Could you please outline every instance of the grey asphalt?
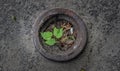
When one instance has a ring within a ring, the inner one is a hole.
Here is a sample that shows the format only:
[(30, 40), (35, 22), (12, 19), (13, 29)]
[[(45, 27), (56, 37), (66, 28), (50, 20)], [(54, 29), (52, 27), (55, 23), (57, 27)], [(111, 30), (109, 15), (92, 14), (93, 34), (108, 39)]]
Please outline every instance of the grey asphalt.
[[(86, 71), (120, 71), (120, 0), (0, 0), (0, 71), (80, 71), (82, 67)], [(87, 27), (88, 33), (88, 41), (86, 46), (83, 52), (75, 59), (71, 61), (67, 62), (54, 62), (46, 59), (42, 56), (39, 53), (35, 48), (32, 39), (32, 34), (31, 30), (35, 20), (39, 13), (43, 11), (48, 9), (57, 8), (57, 7), (70, 9), (74, 11), (82, 18), (85, 23)], [(16, 17), (16, 22), (14, 18), (11, 17)]]

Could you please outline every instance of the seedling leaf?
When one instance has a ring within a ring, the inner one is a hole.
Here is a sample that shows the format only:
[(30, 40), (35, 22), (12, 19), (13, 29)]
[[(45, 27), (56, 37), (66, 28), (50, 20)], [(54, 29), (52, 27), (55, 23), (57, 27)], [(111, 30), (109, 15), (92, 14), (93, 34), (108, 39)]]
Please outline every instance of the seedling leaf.
[(58, 39), (62, 37), (63, 33), (63, 28), (58, 29), (55, 27), (53, 31), (53, 35), (57, 38), (58, 38)]
[(84, 71), (86, 70), (82, 68), (80, 71)]
[(16, 21), (16, 16), (11, 16), (12, 20)]
[(52, 38), (49, 40), (45, 41), (46, 44), (50, 46), (54, 45), (56, 42), (57, 41), (53, 38)]
[(49, 32), (41, 32), (41, 35), (44, 40), (50, 40), (52, 36), (52, 32), (51, 32), (47, 31)]
[(73, 35), (68, 37), (70, 38), (68, 39), (75, 40), (75, 38)]

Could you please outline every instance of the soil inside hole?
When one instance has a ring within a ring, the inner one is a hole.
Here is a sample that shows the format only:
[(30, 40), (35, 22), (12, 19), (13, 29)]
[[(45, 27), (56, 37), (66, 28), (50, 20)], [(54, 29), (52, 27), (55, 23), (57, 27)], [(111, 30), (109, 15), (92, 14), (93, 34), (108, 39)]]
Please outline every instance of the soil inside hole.
[(57, 53), (64, 52), (71, 48), (73, 46), (76, 39), (77, 34), (74, 27), (73, 26), (70, 22), (62, 19), (60, 19), (56, 21), (57, 20), (55, 20), (49, 23), (50, 24), (45, 26), (47, 27), (42, 31), (45, 32), (49, 31), (52, 32), (54, 28), (54, 27), (59, 28), (63, 28), (63, 32), (64, 30), (63, 35), (60, 39), (56, 39), (57, 41), (55, 45), (51, 46), (47, 45), (44, 41), (44, 39), (40, 38), (40, 42), (42, 42), (42, 45), (46, 51), (48, 51), (52, 53), (54, 52)]

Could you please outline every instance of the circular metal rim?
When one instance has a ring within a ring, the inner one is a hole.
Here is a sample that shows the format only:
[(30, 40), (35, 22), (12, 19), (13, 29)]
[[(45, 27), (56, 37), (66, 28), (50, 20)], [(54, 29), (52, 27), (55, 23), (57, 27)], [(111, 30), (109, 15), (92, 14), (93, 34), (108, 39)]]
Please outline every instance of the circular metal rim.
[[(40, 13), (33, 26), (33, 38), (34, 44), (37, 50), (45, 57), (51, 60), (58, 61), (67, 61), (72, 59), (78, 55), (83, 49), (86, 43), (87, 39), (87, 30), (85, 25), (81, 18), (74, 12), (72, 10), (60, 8), (57, 8), (53, 9), (47, 10), (42, 13)], [(65, 14), (73, 18), (77, 23), (75, 23), (79, 26), (77, 27), (80, 27), (80, 32), (82, 33), (79, 33), (83, 35), (78, 37), (82, 38), (78, 40), (81, 41), (78, 45), (76, 49), (72, 52), (66, 55), (61, 55), (63, 56), (59, 55), (55, 55), (47, 53), (43, 48), (39, 41), (38, 32), (39, 29), (42, 23), (44, 23), (44, 20), (49, 18), (50, 15), (58, 14), (62, 14), (60, 13)]]

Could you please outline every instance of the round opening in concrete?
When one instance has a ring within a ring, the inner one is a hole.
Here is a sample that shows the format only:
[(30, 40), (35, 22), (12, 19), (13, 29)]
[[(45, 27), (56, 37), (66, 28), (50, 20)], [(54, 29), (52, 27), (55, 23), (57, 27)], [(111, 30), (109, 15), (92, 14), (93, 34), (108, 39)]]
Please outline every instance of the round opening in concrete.
[(34, 24), (33, 29), (33, 33), (34, 37), (33, 35), (34, 44), (38, 51), (45, 57), (51, 60), (58, 61), (66, 61), (74, 58), (75, 57), (81, 52), (85, 45), (87, 37), (86, 28), (84, 23), (81, 19), (76, 13), (71, 10), (59, 8), (55, 8), (57, 9), (53, 9), (45, 11), (39, 15), (38, 14), (38, 18), (37, 18), (35, 23)]

